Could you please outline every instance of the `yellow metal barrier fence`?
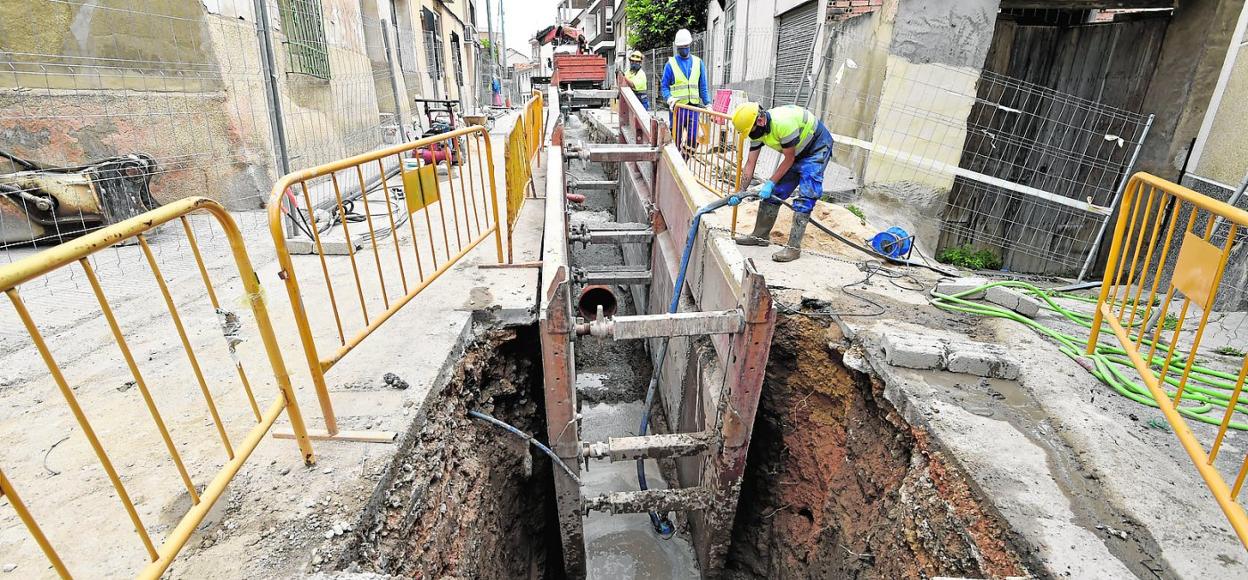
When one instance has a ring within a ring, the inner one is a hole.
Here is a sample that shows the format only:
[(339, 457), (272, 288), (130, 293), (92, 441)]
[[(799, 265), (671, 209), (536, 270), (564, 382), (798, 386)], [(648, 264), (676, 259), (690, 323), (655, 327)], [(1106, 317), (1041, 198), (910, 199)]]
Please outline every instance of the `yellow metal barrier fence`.
[[(17, 261), (0, 268), (0, 291), (5, 292), (39, 354), (125, 510), (150, 561), (138, 574), (139, 578), (160, 578), (282, 412), (286, 411), (305, 463), (314, 464), (313, 453), (269, 317), (261, 289), (237, 226), (230, 214), (217, 202), (203, 198), (186, 198)], [(151, 538), (120, 475), (61, 368), (20, 292), (20, 286), (58, 269), (78, 263), (95, 295), (102, 315), (142, 397), (192, 505), (159, 546)], [(187, 329), (145, 234), (168, 222), (180, 220), (213, 309), (221, 313), (219, 301), (187, 216), (196, 211), (205, 211), (214, 218), (228, 240), (248, 304), (252, 312), (280, 395), (261, 413), (242, 363), (236, 358), (233, 365), (257, 422), (240, 443), (231, 444), (216, 404)], [(221, 442), (228, 459), (202, 491), (194, 483), (138, 364), (141, 359), (132, 349), (89, 259), (91, 255), (131, 239), (136, 240), (151, 270)], [(5, 497), (58, 574), (65, 579), (71, 577), (67, 567), (41, 529), (12, 482), (0, 470), (0, 496)]]
[(509, 132), (504, 152), (505, 160), (506, 200), (508, 250), (507, 257), (508, 264), (513, 261), (512, 244), (514, 229), (528, 190), (532, 190), (532, 176), (530, 152), (528, 142), (530, 133), (526, 125), (526, 117), (517, 118), (514, 128)]
[[(504, 260), (491, 143), (485, 128), (475, 125), (288, 174), (274, 185), (268, 207), (270, 230), (326, 428), (311, 435), (315, 438), (390, 441), (394, 436), (368, 432), (340, 433), (324, 374), (404, 306), (489, 236), (494, 234), (498, 261)], [(331, 308), (338, 345), (329, 357), (321, 358), (282, 223), (288, 213), (312, 242), (323, 280), (324, 296)], [(346, 316), (352, 301), (340, 302), (330, 271), (344, 267), (344, 260), (327, 258), (327, 252), (343, 247), (359, 311), (348, 312), (362, 323), (353, 329)], [(332, 196), (327, 224), (318, 222), (317, 214), (326, 214), (313, 203), (312, 189)], [(364, 167), (379, 174), (380, 191), (371, 190), (364, 177)], [(344, 198), (340, 180), (358, 187), (358, 199)], [(359, 258), (358, 246), (375, 265), (372, 274)], [(347, 209), (358, 203), (363, 207), (362, 215)], [(352, 236), (361, 226), (367, 230), (357, 239)], [(332, 231), (334, 240), (325, 240)]]
[[(1248, 547), (1248, 520), (1239, 496), (1248, 468), (1248, 456), (1239, 462), (1233, 486), (1229, 486), (1215, 462), (1235, 412), (1248, 413), (1239, 399), (1248, 371), (1248, 357), (1244, 357), (1237, 374), (1207, 370), (1196, 365), (1197, 355), (1232, 247), (1240, 229), (1248, 225), (1248, 212), (1146, 173), (1136, 173), (1125, 189), (1088, 345), (1088, 355), (1096, 351), (1102, 324), (1107, 323), (1245, 547)], [(1184, 418), (1206, 407), (1199, 399), (1216, 396), (1226, 409), (1207, 452)], [(1194, 306), (1201, 311), (1194, 333), (1184, 332), (1190, 307)], [(1178, 296), (1183, 297), (1177, 318), (1170, 310)], [(1186, 222), (1179, 234), (1179, 222)], [(1163, 341), (1162, 331), (1170, 331)]]
[[(698, 182), (720, 198), (740, 191), (746, 136), (738, 133), (732, 124), (730, 115), (677, 102), (675, 106), (672, 133), (673, 139)], [(737, 206), (732, 208), (732, 232), (736, 232)]]
[(526, 103), (523, 115), (527, 128), (528, 151), (532, 162), (540, 166), (540, 153), (544, 142), (545, 134), (544, 99), (540, 91), (534, 91), (530, 100)]
[(535, 91), (523, 107), (522, 112), (508, 136), (505, 151), (506, 207), (508, 249), (507, 260), (509, 264), (513, 262), (512, 240), (515, 226), (526, 196), (524, 192), (528, 191), (531, 197), (537, 197), (533, 182), (533, 164), (539, 162), (540, 157), (539, 153), (544, 137), (544, 118), (543, 99), (540, 92)]
[(675, 107), (674, 122), (672, 131), (673, 139), (699, 183), (720, 197), (740, 191), (745, 136), (738, 133), (732, 124), (730, 115), (685, 104), (678, 103)]

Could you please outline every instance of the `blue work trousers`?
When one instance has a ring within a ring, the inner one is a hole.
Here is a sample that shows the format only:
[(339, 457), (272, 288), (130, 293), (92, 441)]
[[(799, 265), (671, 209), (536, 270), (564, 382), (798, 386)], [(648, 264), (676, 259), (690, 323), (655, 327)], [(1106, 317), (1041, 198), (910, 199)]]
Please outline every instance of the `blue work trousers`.
[(811, 141), (804, 152), (798, 155), (791, 167), (775, 186), (772, 197), (764, 201), (777, 205), (786, 200), (797, 190), (799, 196), (792, 202), (795, 212), (809, 214), (822, 196), (823, 176), (831, 156), (834, 140), (821, 120)]

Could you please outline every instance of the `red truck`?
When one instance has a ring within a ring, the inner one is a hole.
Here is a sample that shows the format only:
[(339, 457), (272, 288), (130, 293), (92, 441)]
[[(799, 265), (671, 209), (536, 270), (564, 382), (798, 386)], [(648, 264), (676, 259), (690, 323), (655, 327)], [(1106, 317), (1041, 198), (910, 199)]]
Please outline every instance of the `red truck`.
[[(535, 37), (540, 44), (555, 44), (555, 50), (552, 59), (553, 73), (549, 82), (559, 87), (561, 91), (573, 89), (608, 89), (607, 61), (604, 57), (588, 53), (583, 35), (575, 28), (564, 26), (552, 26), (538, 32)], [(600, 107), (608, 102), (604, 99), (576, 98), (571, 100), (571, 108)]]
[[(573, 89), (607, 89), (607, 62), (604, 57), (592, 54), (579, 54), (557, 53), (553, 57), (553, 73), (551, 82), (559, 86), (561, 91)], [(583, 98), (571, 98), (571, 105), (572, 109), (601, 107), (607, 104), (607, 99)]]

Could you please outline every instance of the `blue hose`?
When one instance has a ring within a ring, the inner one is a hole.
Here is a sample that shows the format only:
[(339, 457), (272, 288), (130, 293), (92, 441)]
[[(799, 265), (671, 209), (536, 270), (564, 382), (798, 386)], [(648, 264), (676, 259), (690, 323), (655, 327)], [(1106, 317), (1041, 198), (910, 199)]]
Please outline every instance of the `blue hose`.
[[(677, 313), (690, 257), (696, 238), (702, 216), (728, 205), (736, 205), (746, 200), (757, 197), (755, 195), (739, 196), (735, 195), (716, 200), (698, 209), (693, 216), (674, 285), (672, 298), (668, 310), (669, 314)], [(658, 352), (657, 362), (647, 389), (639, 431), (639, 436), (645, 436), (648, 431), (651, 410), (656, 392), (659, 379), (668, 348), (669, 337), (661, 337)], [(649, 511), (648, 515), (655, 530), (663, 539), (670, 539), (675, 532), (675, 527), (667, 515)], [(636, 464), (639, 487), (643, 491), (648, 489), (645, 472), (644, 459), (638, 459)]]

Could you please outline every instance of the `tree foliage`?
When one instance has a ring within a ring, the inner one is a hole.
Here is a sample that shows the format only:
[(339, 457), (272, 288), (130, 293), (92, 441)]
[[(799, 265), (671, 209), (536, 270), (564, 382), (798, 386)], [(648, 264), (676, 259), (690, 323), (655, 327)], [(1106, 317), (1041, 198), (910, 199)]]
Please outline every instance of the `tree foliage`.
[(671, 47), (676, 32), (683, 27), (693, 32), (699, 32), (705, 29), (707, 9), (705, 0), (629, 0), (626, 5), (629, 30), (629, 44), (636, 50), (647, 50)]

